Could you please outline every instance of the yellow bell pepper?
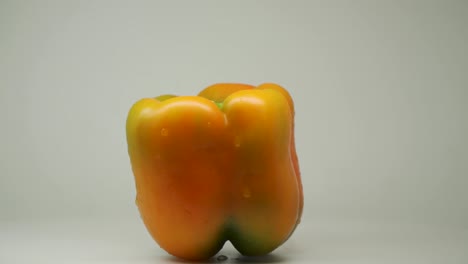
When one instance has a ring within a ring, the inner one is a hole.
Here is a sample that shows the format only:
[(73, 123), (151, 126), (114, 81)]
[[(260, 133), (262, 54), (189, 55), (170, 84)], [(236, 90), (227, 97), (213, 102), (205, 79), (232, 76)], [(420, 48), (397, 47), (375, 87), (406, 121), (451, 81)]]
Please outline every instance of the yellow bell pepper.
[(142, 99), (134, 104), (128, 115), (126, 129), (129, 154), (136, 185), (136, 202), (145, 225), (156, 242), (170, 254), (187, 260), (200, 260), (210, 258), (220, 250), (226, 241), (230, 241), (241, 254), (250, 256), (268, 254), (287, 240), (301, 219), (303, 204), (302, 187), (294, 140), (294, 107), (292, 98), (286, 90), (279, 85), (268, 83), (255, 87), (248, 84), (214, 84), (195, 96), (177, 96), (169, 95)]

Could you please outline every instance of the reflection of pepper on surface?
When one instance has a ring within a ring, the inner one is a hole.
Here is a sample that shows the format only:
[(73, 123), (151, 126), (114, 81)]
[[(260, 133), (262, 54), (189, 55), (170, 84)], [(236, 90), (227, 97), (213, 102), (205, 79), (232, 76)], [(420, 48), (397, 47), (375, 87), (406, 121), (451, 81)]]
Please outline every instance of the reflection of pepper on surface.
[(302, 214), (303, 198), (300, 175), (294, 140), (294, 107), (292, 99), (285, 89), (275, 84), (263, 84), (257, 87), (243, 84), (215, 84), (205, 89), (196, 96), (176, 96), (168, 95), (143, 99), (134, 104), (127, 117), (127, 134), (128, 150), (136, 183), (137, 197), (136, 201), (144, 223), (152, 236), (164, 250), (177, 257), (193, 260), (207, 259), (217, 253), (228, 239), (240, 253), (247, 255), (261, 255), (269, 253), (288, 239), (299, 222)]

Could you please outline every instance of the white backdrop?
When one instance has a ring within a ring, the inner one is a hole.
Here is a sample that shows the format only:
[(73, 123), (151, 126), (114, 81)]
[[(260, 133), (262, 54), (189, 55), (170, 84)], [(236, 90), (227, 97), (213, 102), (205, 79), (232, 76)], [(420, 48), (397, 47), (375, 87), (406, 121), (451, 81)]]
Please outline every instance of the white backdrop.
[(125, 142), (125, 121), (128, 109), (139, 98), (169, 93), (191, 95), (215, 82), (241, 82), (253, 84), (275, 82), (289, 89), (296, 103), (296, 133), (305, 197), (304, 222), (313, 219), (367, 219), (388, 221), (421, 222), (466, 227), (468, 220), (468, 48), (468, 3), (460, 1), (165, 1), (0, 1), (0, 219), (7, 220), (89, 217), (139, 217), (134, 203), (135, 191)]

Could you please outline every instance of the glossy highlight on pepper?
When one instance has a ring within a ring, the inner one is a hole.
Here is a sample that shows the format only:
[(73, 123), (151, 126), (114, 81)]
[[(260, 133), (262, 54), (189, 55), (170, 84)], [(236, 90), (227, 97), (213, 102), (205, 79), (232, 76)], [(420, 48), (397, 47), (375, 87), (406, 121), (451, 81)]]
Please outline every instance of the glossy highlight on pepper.
[(136, 185), (136, 201), (142, 220), (155, 241), (170, 254), (187, 260), (203, 260), (214, 256), (228, 240), (241, 254), (250, 256), (263, 255), (271, 252), (287, 240), (300, 222), (303, 206), (303, 193), (294, 137), (294, 103), (287, 90), (276, 84), (268, 83), (257, 86), (231, 83), (221, 83), (207, 87), (196, 96), (183, 96), (165, 95), (154, 98), (141, 99), (133, 105), (128, 114), (126, 127), (128, 150)]

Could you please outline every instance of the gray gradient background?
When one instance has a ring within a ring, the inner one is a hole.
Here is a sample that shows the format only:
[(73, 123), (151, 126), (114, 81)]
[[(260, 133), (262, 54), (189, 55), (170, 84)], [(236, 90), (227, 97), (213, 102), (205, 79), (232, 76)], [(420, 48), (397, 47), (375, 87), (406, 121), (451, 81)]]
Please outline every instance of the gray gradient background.
[[(468, 238), (468, 1), (243, 1), (2, 1), (0, 6), (0, 259), (14, 260), (25, 247), (49, 262), (47, 250), (74, 240), (83, 241), (61, 257), (74, 260), (93, 255), (85, 250), (90, 240), (112, 238), (101, 246), (117, 243), (124, 249), (144, 239), (130, 256), (149, 255), (148, 263), (156, 263), (165, 256), (152, 242), (143, 227), (134, 204), (135, 189), (126, 148), (124, 125), (128, 109), (137, 99), (167, 93), (190, 95), (215, 82), (278, 83), (289, 89), (296, 103), (296, 136), (305, 196), (303, 223), (282, 255), (293, 250), (295, 257), (286, 262), (313, 260), (313, 256), (345, 263), (353, 260), (367, 260), (375, 264), (389, 256), (400, 256), (397, 260), (433, 260), (441, 256), (444, 263), (464, 263)], [(394, 255), (385, 242), (395, 238), (393, 230), (400, 230), (399, 241), (407, 241), (403, 227), (413, 231), (417, 229), (421, 243), (431, 239), (424, 237), (438, 230), (444, 235), (432, 237), (433, 246), (418, 248), (410, 256), (400, 250)], [(359, 250), (350, 251), (349, 246), (378, 231), (388, 235), (377, 235)], [(368, 250), (373, 244), (372, 240), (384, 243), (379, 252), (385, 257), (374, 259)], [(428, 254), (448, 243), (459, 251)], [(114, 262), (119, 260), (117, 253), (108, 248)], [(454, 257), (453, 262), (443, 258), (445, 253)], [(35, 247), (47, 239), (42, 251)], [(112, 232), (113, 223), (123, 234)], [(98, 244), (93, 252), (100, 255)], [(330, 250), (341, 246), (345, 251)], [(96, 260), (107, 260), (105, 254)]]

